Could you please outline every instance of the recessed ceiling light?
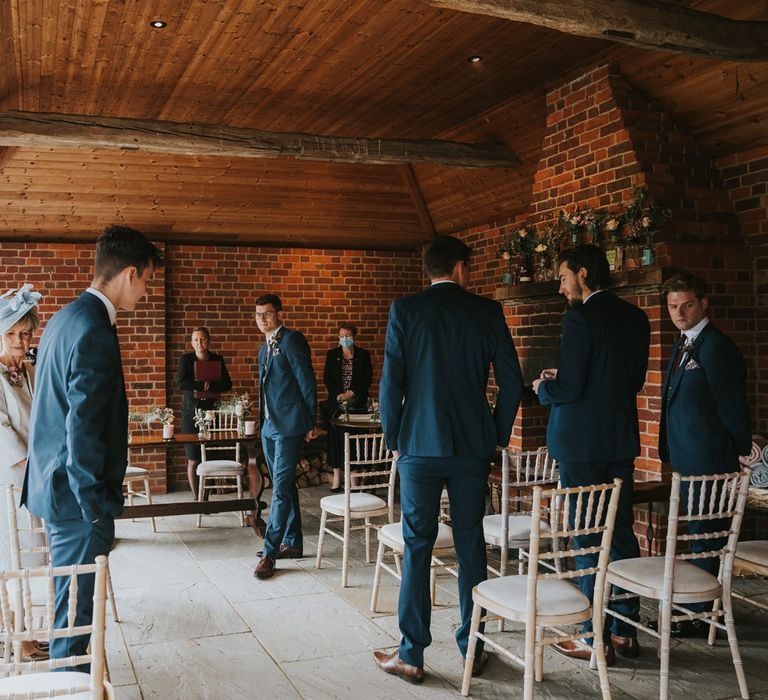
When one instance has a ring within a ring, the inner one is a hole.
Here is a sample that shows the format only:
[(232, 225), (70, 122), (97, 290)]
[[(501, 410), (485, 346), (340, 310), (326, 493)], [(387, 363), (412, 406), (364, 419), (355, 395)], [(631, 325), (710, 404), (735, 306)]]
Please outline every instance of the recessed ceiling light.
[(475, 64), (481, 62), (482, 58), (480, 56), (474, 55), (467, 58), (467, 60), (471, 63)]
[(159, 29), (164, 28), (168, 25), (165, 21), (159, 20), (154, 20), (149, 23), (152, 28), (156, 28)]

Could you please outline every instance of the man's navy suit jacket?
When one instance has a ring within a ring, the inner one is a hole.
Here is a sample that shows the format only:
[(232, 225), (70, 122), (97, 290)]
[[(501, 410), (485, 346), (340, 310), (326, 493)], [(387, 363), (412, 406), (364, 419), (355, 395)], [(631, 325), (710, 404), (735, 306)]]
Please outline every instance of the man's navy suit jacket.
[(563, 319), (561, 348), (557, 377), (540, 383), (538, 395), (540, 402), (551, 407), (547, 431), (547, 448), (558, 461), (566, 463), (603, 463), (630, 460), (640, 453), (636, 396), (644, 384), (648, 361), (650, 338), (650, 323), (643, 311), (607, 290), (594, 294), (585, 302), (569, 309)]
[(709, 322), (697, 337), (692, 350), (684, 359), (684, 365), (674, 372), (672, 365), (680, 344), (680, 337), (676, 342), (666, 372), (662, 395), (662, 417), (659, 434), (659, 454), (662, 460), (671, 462), (672, 469), (686, 475), (725, 473), (739, 469), (738, 456), (749, 454), (752, 444), (750, 414), (745, 391), (745, 364), (742, 356), (735, 344)]
[(29, 511), (47, 521), (82, 520), (92, 522), (107, 515), (118, 516), (123, 508), (122, 484), (127, 464), (128, 409), (118, 339), (104, 303), (96, 296), (86, 291), (80, 298), (58, 311), (47, 324), (41, 339), (36, 370), (36, 389), (32, 405), (29, 453), (22, 499)]
[[(381, 417), (389, 448), (408, 456), (435, 457), (491, 458), (497, 446), (507, 446), (520, 401), (522, 381), (518, 359), (500, 304), (468, 292), (455, 283), (438, 283), (417, 294), (395, 301), (391, 306), (386, 338), (384, 364), (380, 389)], [(491, 414), (486, 395), (491, 363), (498, 392), (495, 412)]]
[(260, 406), (260, 421), (262, 425), (266, 417), (264, 406), (265, 402), (272, 423), (279, 434), (284, 437), (304, 435), (315, 427), (317, 407), (316, 381), (312, 365), (310, 349), (306, 339), (302, 333), (282, 327), (276, 333), (276, 351), (269, 353), (267, 342), (259, 350)]

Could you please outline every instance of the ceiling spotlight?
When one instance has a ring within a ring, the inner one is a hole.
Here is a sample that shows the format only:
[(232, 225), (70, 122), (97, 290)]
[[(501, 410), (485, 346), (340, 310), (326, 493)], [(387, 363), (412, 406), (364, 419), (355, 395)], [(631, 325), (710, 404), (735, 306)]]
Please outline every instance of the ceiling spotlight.
[(160, 29), (164, 28), (168, 25), (165, 21), (159, 20), (154, 20), (149, 23), (152, 28), (155, 28)]
[(480, 56), (474, 55), (467, 58), (468, 62), (475, 64), (479, 63), (482, 59)]

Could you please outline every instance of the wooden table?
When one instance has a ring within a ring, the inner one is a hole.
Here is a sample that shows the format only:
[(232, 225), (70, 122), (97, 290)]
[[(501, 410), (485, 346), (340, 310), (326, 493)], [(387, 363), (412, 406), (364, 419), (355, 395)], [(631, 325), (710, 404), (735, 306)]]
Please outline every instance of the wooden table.
[[(249, 478), (257, 480), (255, 497), (228, 499), (224, 500), (192, 501), (145, 505), (126, 506), (120, 518), (139, 518), (191, 514), (207, 514), (223, 512), (251, 511), (251, 524), (258, 534), (263, 532), (264, 524), (260, 513), (267, 505), (260, 500), (265, 485), (258, 468), (248, 470)], [(258, 435), (239, 435), (236, 431), (215, 433), (207, 440), (201, 440), (197, 434), (189, 434), (177, 433), (172, 439), (163, 439), (160, 431), (143, 434), (132, 434), (128, 445), (129, 451), (161, 447), (167, 449), (188, 444), (198, 444), (215, 445), (258, 442)], [(258, 447), (254, 458), (258, 463)], [(253, 492), (253, 487), (249, 484), (249, 490)]]
[[(350, 414), (349, 418), (344, 418), (344, 414), (341, 414), (330, 421), (335, 426), (345, 429), (359, 429), (368, 432), (381, 432), (382, 428), (380, 420), (372, 420), (369, 414)], [(356, 419), (350, 418), (354, 415), (360, 416), (361, 419)]]

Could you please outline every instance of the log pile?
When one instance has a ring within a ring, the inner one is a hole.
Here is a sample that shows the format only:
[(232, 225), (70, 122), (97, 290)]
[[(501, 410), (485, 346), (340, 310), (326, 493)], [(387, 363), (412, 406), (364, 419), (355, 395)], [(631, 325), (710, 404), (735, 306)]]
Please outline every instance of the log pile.
[[(296, 466), (296, 480), (298, 488), (306, 488), (329, 482), (331, 478), (331, 471), (327, 464), (327, 454), (325, 449), (313, 449), (308, 445)], [(269, 489), (272, 485), (266, 461), (262, 457), (259, 468), (264, 480), (264, 488)]]

